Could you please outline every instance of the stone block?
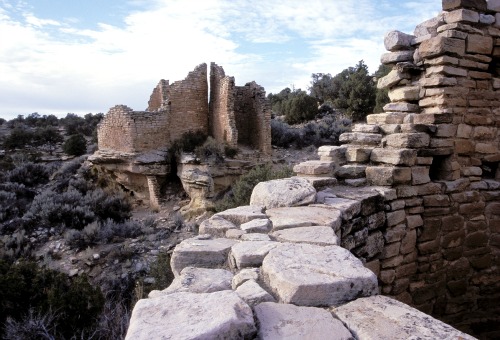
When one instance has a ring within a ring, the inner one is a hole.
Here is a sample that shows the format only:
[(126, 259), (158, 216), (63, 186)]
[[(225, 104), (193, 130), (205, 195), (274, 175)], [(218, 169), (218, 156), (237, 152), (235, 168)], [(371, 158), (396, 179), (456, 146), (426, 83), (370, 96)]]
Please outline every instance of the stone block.
[(191, 293), (183, 292), (166, 295), (151, 299), (140, 299), (134, 307), (125, 339), (130, 340), (147, 340), (156, 338), (173, 339), (213, 339), (217, 338), (224, 339), (251, 338), (256, 334), (252, 310), (235, 292), (229, 290), (211, 293)]
[(254, 206), (248, 205), (250, 206), (242, 206), (235, 208), (226, 210), (218, 213), (213, 216), (218, 216), (223, 218), (229, 221), (238, 226), (242, 224), (250, 221), (254, 219), (264, 219), (268, 217), (263, 213), (265, 207), (259, 206)]
[(445, 207), (450, 206), (450, 200), (448, 195), (431, 195), (429, 196), (425, 196), (424, 199), (424, 206), (427, 207)]
[(285, 244), (270, 251), (264, 260), (262, 267), (262, 273), (265, 281), (282, 303), (290, 303), (301, 306), (314, 306), (339, 305), (356, 298), (373, 295), (378, 293), (377, 279), (374, 273), (364, 267), (362, 263), (347, 250), (337, 246), (330, 246), (324, 247), (305, 244)]
[(399, 102), (392, 102), (385, 105), (384, 104), (383, 110), (387, 112), (391, 111), (402, 112), (418, 112), (420, 109), (419, 105), (401, 101)]
[(317, 205), (313, 207), (309, 206), (301, 207), (277, 208), (269, 209), (266, 212), (273, 224), (273, 231), (290, 228), (312, 226), (312, 225), (321, 226), (326, 226), (331, 227), (335, 231), (339, 230), (342, 221), (341, 212), (325, 205), (321, 206)]
[(349, 162), (365, 163), (369, 161), (371, 152), (372, 152), (372, 148), (354, 147), (349, 147), (346, 149), (345, 156), (346, 160)]
[(442, 7), (443, 11), (448, 11), (453, 10), (459, 8), (469, 8), (476, 9), (480, 11), (486, 11), (487, 7), (487, 1), (485, 0), (442, 0)]
[(422, 42), (419, 48), (419, 52), (422, 58), (430, 58), (439, 56), (445, 54), (455, 55), (462, 57), (465, 53), (465, 41), (459, 39), (447, 38), (438, 36)]
[(412, 184), (415, 185), (424, 184), (430, 182), (429, 171), (429, 167), (415, 166), (411, 168), (412, 174)]
[(389, 228), (390, 227), (397, 225), (405, 221), (406, 217), (406, 214), (404, 210), (398, 210), (400, 211), (390, 212), (386, 213), (386, 224)]
[(302, 227), (287, 229), (279, 230), (272, 233), (271, 232), (271, 236), (279, 242), (302, 243), (324, 246), (339, 245), (340, 243), (332, 228), (323, 226), (311, 226), (309, 227)]
[(500, 12), (500, 0), (488, 0), (487, 3), (487, 8), (489, 11)]
[(371, 153), (370, 158), (372, 162), (376, 162), (389, 164), (396, 165), (405, 165), (410, 166), (414, 165), (416, 160), (417, 154), (417, 150), (405, 149), (385, 149), (375, 148)]
[(430, 142), (430, 138), (428, 134), (424, 133), (400, 133), (398, 134), (394, 134), (386, 136), (387, 145), (396, 148), (420, 148), (428, 146)]
[(320, 308), (295, 306), (290, 304), (282, 304), (266, 302), (260, 304), (255, 307), (255, 316), (259, 326), (258, 334), (258, 338), (263, 340), (282, 339), (326, 339), (331, 338), (334, 334), (336, 339), (352, 339), (352, 335), (339, 320), (333, 318), (329, 312)]
[(339, 140), (342, 143), (348, 143), (362, 145), (375, 145), (375, 146), (379, 145), (381, 140), (382, 140), (382, 135), (378, 134), (353, 132), (354, 133), (344, 133), (340, 135)]
[[(292, 178), (280, 179), (263, 182), (258, 183), (253, 189), (250, 200), (250, 205), (262, 206), (267, 209), (279, 207), (285, 207), (306, 205), (315, 202), (316, 196), (316, 191), (309, 181), (299, 177), (294, 177)], [(301, 166), (299, 163), (296, 168)]]
[(241, 299), (245, 301), (251, 308), (261, 303), (266, 302), (273, 302), (276, 300), (272, 296), (259, 285), (256, 281), (252, 280), (247, 280), (238, 287), (235, 291)]
[(231, 285), (232, 289), (235, 290), (242, 284), (247, 281), (250, 280), (258, 281), (260, 276), (260, 269), (256, 268), (246, 268), (241, 270), (236, 274), (235, 274), (232, 280)]
[(384, 37), (384, 43), (386, 50), (391, 51), (396, 51), (407, 50), (412, 49), (411, 45), (412, 41), (415, 37), (413, 35), (409, 35), (399, 31), (391, 31), (386, 33)]
[(391, 112), (389, 113), (371, 114), (366, 117), (368, 125), (369, 124), (402, 124), (404, 120), (404, 119), (407, 115), (406, 113), (396, 112)]
[(475, 11), (466, 9), (458, 9), (444, 14), (445, 22), (449, 24), (458, 23), (478, 23), (479, 21), (479, 13)]
[(377, 88), (381, 89), (386, 88), (390, 88), (396, 85), (401, 82), (401, 80), (411, 79), (411, 75), (410, 74), (406, 72), (402, 72), (398, 70), (394, 69), (385, 76), (379, 79), (377, 84)]
[(316, 160), (310, 161), (303, 162), (294, 166), (293, 171), (298, 174), (312, 176), (332, 176), (335, 168), (335, 162), (331, 161), (321, 161)]
[(238, 269), (250, 267), (258, 267), (261, 265), (264, 258), (269, 252), (272, 249), (279, 245), (281, 243), (269, 241), (243, 241), (236, 244), (232, 246), (229, 256), (230, 263), (233, 268)]
[(229, 229), (236, 229), (237, 226), (223, 218), (219, 216), (214, 216), (209, 219), (204, 221), (200, 225), (199, 230), (199, 234), (209, 234), (215, 237), (225, 237), (226, 233)]
[(367, 180), (370, 184), (375, 185), (380, 185), (385, 186), (400, 183), (405, 183), (411, 181), (411, 169), (409, 168), (400, 167), (372, 166), (368, 166), (365, 171)]
[(269, 219), (257, 219), (241, 224), (240, 228), (247, 233), (266, 233), (268, 232), (273, 228)]
[(397, 51), (393, 52), (385, 53), (381, 56), (381, 63), (386, 65), (389, 64), (396, 64), (394, 63), (413, 61), (413, 56), (414, 52), (415, 51), (412, 50), (408, 51)]

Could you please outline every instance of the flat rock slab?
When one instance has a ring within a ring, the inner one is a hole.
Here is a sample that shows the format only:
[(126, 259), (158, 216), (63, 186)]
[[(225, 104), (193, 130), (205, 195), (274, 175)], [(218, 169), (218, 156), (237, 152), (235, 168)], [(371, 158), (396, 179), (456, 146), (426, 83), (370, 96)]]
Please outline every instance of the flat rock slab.
[(373, 272), (363, 266), (362, 262), (347, 250), (337, 246), (320, 246), (305, 244), (292, 244), (288, 243), (272, 249), (263, 261), (261, 272), (265, 282), (272, 290), (281, 302), (304, 306), (336, 306), (360, 297), (370, 296), (378, 293), (378, 287), (377, 278)]
[(236, 229), (237, 227), (235, 224), (219, 216), (213, 216), (209, 219), (204, 221), (200, 224), (199, 230), (199, 234), (209, 234), (215, 237), (225, 237), (226, 231), (232, 229)]
[(238, 269), (248, 267), (260, 267), (264, 258), (269, 252), (272, 249), (281, 244), (280, 243), (271, 241), (243, 241), (236, 244), (231, 248), (230, 256), (230, 260), (231, 266)]
[(218, 216), (223, 218), (233, 223), (238, 226), (242, 224), (250, 221), (256, 219), (264, 219), (268, 217), (263, 213), (265, 210), (263, 206), (258, 206), (250, 205), (248, 206), (242, 206), (235, 208), (226, 210), (218, 213), (213, 216)]
[(240, 285), (249, 280), (251, 280), (258, 281), (260, 276), (260, 269), (258, 268), (246, 268), (241, 270), (235, 275), (234, 276), (232, 280), (232, 288), (233, 290), (237, 289)]
[(152, 291), (148, 296), (151, 298), (167, 294), (171, 294), (181, 292), (204, 293), (208, 293), (225, 290), (231, 290), (232, 286), (233, 274), (227, 270), (221, 269), (211, 269), (190, 267), (186, 267), (181, 271), (180, 276), (175, 277), (173, 281), (169, 287), (161, 291)]
[(310, 161), (303, 162), (294, 166), (293, 171), (298, 174), (308, 175), (313, 176), (321, 175), (331, 177), (333, 174), (335, 167), (335, 162), (331, 161), (312, 160)]
[(295, 177), (291, 178), (281, 179), (262, 182), (258, 183), (253, 190), (250, 200), (250, 205), (256, 205), (263, 206), (268, 209), (270, 208), (283, 207), (301, 206), (314, 203), (316, 196), (316, 191), (310, 182), (300, 177)]
[(338, 197), (335, 194), (330, 188), (318, 194), (317, 202), (331, 207), (339, 210), (342, 214), (342, 218), (347, 221), (351, 219), (357, 215), (361, 212), (361, 201), (344, 198)]
[(241, 234), (240, 240), (245, 241), (271, 241), (269, 235), (261, 233), (246, 233), (242, 235)]
[(258, 335), (258, 339), (267, 339), (271, 340), (280, 339), (294, 340), (311, 339), (334, 339), (343, 340), (354, 339), (348, 329), (338, 320), (333, 318), (329, 312), (320, 308), (310, 307), (301, 307), (289, 304), (281, 304), (270, 302), (265, 302), (258, 305), (254, 308), (255, 314), (259, 324)]
[(272, 222), (274, 231), (284, 229), (317, 225), (320, 226), (326, 226), (330, 227), (336, 232), (340, 227), (342, 220), (340, 211), (324, 206), (317, 205), (315, 206), (279, 208), (269, 209), (266, 212)]
[(279, 230), (272, 233), (271, 236), (280, 242), (303, 243), (324, 246), (339, 245), (339, 241), (332, 228), (324, 226), (311, 226), (309, 227), (302, 227), (287, 229)]
[(142, 299), (138, 301), (133, 310), (126, 338), (130, 340), (171, 339), (235, 339), (252, 338), (256, 331), (251, 308), (233, 291), (222, 291), (218, 292), (198, 294), (184, 292), (171, 294), (151, 299)]
[(259, 304), (263, 302), (273, 302), (276, 300), (272, 296), (259, 285), (256, 281), (252, 280), (247, 280), (242, 284), (235, 290), (238, 295), (250, 306), (252, 307)]
[(179, 276), (182, 269), (189, 266), (193, 267), (212, 268), (222, 267), (226, 263), (228, 254), (231, 248), (238, 241), (224, 238), (214, 239), (200, 239), (197, 237), (185, 240), (176, 246), (172, 254), (171, 261), (171, 267), (175, 276)]
[(341, 320), (358, 339), (384, 339), (388, 340), (395, 339), (475, 339), (475, 338), (459, 331), (452, 327), (432, 317), (396, 300), (383, 296), (379, 295), (359, 299), (338, 307), (332, 309), (333, 313)]
[(266, 218), (267, 219), (257, 219), (241, 224), (240, 228), (243, 230), (247, 233), (266, 233), (270, 231), (272, 227), (272, 225), (270, 220)]

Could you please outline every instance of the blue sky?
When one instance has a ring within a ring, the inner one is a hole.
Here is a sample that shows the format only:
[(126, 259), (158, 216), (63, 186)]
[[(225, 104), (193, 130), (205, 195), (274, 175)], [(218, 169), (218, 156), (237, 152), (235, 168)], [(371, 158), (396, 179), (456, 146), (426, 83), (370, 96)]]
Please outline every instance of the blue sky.
[(373, 73), (379, 65), (380, 55), (385, 52), (382, 39), (386, 32), (395, 29), (411, 34), (416, 25), (437, 15), (441, 8), (441, 0), (269, 0), (265, 1), (243, 0), (0, 0), (0, 117), (10, 119), (18, 115), (32, 113), (64, 115), (70, 111), (79, 114), (105, 112), (115, 104), (125, 104), (136, 110), (145, 110), (150, 93), (160, 79), (181, 80), (198, 64), (213, 61), (224, 67), (226, 74), (234, 76), (238, 85), (254, 80), (271, 92), (275, 93), (286, 87), (307, 89), (312, 73), (330, 73), (334, 75), (363, 59)]

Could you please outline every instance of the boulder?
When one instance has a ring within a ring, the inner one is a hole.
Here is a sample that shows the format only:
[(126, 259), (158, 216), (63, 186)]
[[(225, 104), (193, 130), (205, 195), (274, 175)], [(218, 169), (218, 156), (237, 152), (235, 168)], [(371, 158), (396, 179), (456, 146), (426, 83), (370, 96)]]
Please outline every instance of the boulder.
[(327, 226), (333, 228), (335, 232), (340, 228), (341, 222), (341, 213), (337, 210), (332, 209), (326, 206), (317, 205), (313, 207), (310, 206), (302, 207), (276, 208), (267, 210), (266, 212), (273, 224), (273, 231), (284, 229), (317, 225), (320, 226)]
[(230, 262), (233, 268), (237, 268), (239, 269), (247, 267), (258, 267), (261, 265), (264, 258), (269, 252), (272, 249), (276, 247), (279, 243), (271, 241), (243, 241), (236, 244), (231, 248), (230, 258)]
[(232, 288), (233, 290), (237, 289), (240, 285), (249, 280), (259, 281), (260, 269), (258, 268), (246, 268), (241, 270), (235, 275), (234, 276), (232, 280)]
[(309, 227), (300, 227), (296, 228), (279, 230), (272, 233), (271, 236), (280, 242), (303, 243), (316, 245), (323, 246), (335, 245), (339, 245), (339, 241), (332, 228), (324, 226), (311, 226)]
[(242, 206), (235, 208), (226, 210), (218, 213), (213, 216), (218, 216), (223, 218), (233, 223), (238, 226), (242, 224), (250, 221), (256, 219), (264, 219), (268, 217), (263, 213), (265, 209), (263, 206), (248, 205), (250, 206)]
[(133, 310), (127, 334), (125, 339), (129, 340), (172, 339), (233, 339), (252, 338), (256, 332), (251, 308), (233, 291), (221, 291), (219, 292), (198, 294), (185, 292), (171, 294), (151, 299), (142, 299), (138, 301)]
[(276, 300), (272, 296), (259, 285), (256, 281), (252, 280), (247, 280), (238, 287), (235, 291), (248, 305), (252, 307), (259, 304), (263, 302), (273, 302)]
[(267, 339), (271, 340), (278, 339), (292, 339), (296, 340), (305, 339), (338, 339), (346, 340), (354, 339), (348, 329), (343, 326), (342, 322), (333, 318), (329, 312), (320, 308), (295, 306), (290, 304), (282, 304), (270, 302), (265, 302), (258, 305), (254, 308), (255, 314), (259, 325), (258, 334), (258, 339)]
[(213, 216), (209, 219), (204, 221), (200, 224), (199, 230), (199, 234), (209, 234), (215, 237), (225, 237), (227, 230), (232, 229), (236, 229), (237, 226), (223, 218), (219, 216)]
[(237, 241), (224, 238), (214, 239), (203, 239), (199, 236), (185, 240), (176, 246), (172, 254), (171, 261), (171, 267), (175, 276), (179, 276), (182, 269), (189, 266), (207, 268), (215, 268), (220, 267), (226, 264), (228, 254), (231, 248)]
[(180, 276), (175, 277), (173, 281), (169, 287), (161, 291), (152, 291), (148, 296), (151, 298), (167, 294), (171, 294), (180, 292), (207, 293), (224, 290), (230, 290), (232, 289), (231, 285), (233, 277), (232, 273), (223, 269), (211, 269), (190, 267), (186, 267), (181, 271)]
[(353, 255), (349, 251), (338, 246), (320, 246), (305, 244), (284, 244), (271, 250), (263, 262), (261, 272), (264, 280), (281, 302), (304, 306), (324, 306), (339, 305), (360, 297), (370, 296), (378, 293), (378, 287), (377, 278), (373, 272), (363, 266), (362, 262)]
[(424, 339), (475, 339), (473, 337), (461, 332), (446, 324), (403, 303), (385, 296), (378, 295), (359, 299), (338, 307), (332, 309), (333, 313), (342, 321), (357, 339), (384, 339), (389, 340), (417, 338)]
[(316, 197), (316, 191), (312, 185), (305, 179), (298, 177), (281, 179), (258, 183), (253, 190), (250, 200), (250, 205), (256, 205), (263, 206), (268, 209), (279, 207), (286, 207), (306, 205), (314, 202)]
[(386, 50), (391, 51), (395, 51), (408, 50), (412, 48), (411, 46), (412, 40), (416, 37), (396, 30), (395, 31), (391, 31), (385, 34), (384, 39), (384, 43)]

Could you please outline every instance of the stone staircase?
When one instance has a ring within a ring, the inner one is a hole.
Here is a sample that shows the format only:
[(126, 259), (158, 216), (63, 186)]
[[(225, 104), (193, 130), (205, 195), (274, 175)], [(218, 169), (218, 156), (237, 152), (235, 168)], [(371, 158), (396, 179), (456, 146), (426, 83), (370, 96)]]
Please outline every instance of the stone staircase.
[[(175, 276), (173, 283), (165, 290), (151, 292), (148, 299), (139, 300), (133, 311), (126, 339), (341, 339), (395, 339), (410, 338), (433, 339), (473, 339), (467, 335), (409, 306), (388, 297), (380, 296), (376, 273), (370, 269), (370, 259), (381, 252), (384, 244), (380, 230), (385, 224), (384, 201), (394, 199), (392, 189), (331, 186), (322, 190), (315, 189), (309, 177), (295, 177), (288, 179), (259, 183), (252, 194), (251, 205), (227, 210), (216, 214), (201, 224), (198, 236), (181, 242), (172, 253), (171, 266)], [(321, 157), (332, 159), (317, 161), (318, 164), (332, 162), (324, 168), (334, 167), (339, 148), (323, 149)], [(329, 173), (312, 171), (312, 175), (324, 175)]]

